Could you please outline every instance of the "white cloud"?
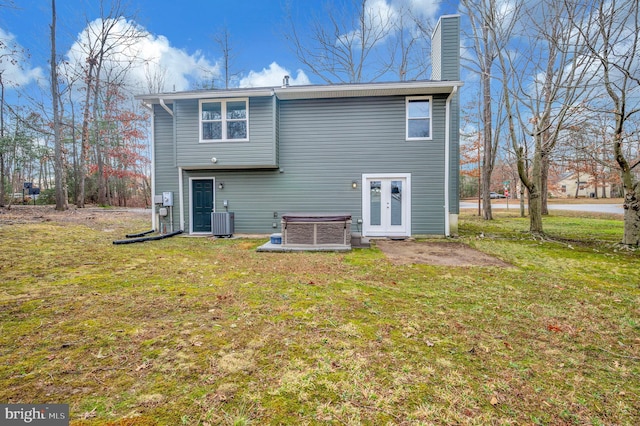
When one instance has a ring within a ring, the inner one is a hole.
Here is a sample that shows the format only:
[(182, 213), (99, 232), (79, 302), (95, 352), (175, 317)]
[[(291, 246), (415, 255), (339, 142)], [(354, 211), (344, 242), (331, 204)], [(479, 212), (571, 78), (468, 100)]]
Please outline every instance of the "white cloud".
[(105, 44), (109, 50), (108, 57), (103, 66), (105, 73), (109, 72), (113, 75), (125, 75), (124, 82), (139, 91), (146, 92), (180, 91), (189, 89), (196, 84), (219, 78), (220, 72), (218, 64), (210, 61), (199, 51), (192, 54), (172, 46), (166, 37), (151, 34), (133, 22), (120, 18), (114, 21), (98, 19), (92, 22), (83, 30), (67, 53), (67, 77), (82, 76), (89, 54), (107, 27), (109, 35)]
[(262, 71), (250, 71), (248, 75), (240, 80), (239, 85), (241, 87), (272, 87), (282, 85), (284, 76), (287, 75), (291, 76), (290, 81), (290, 85), (306, 85), (310, 84), (310, 81), (305, 73), (301, 70), (297, 70), (297, 76), (293, 77), (290, 72), (290, 71), (282, 67), (275, 62), (272, 62), (269, 66), (269, 68), (263, 68)]
[[(398, 26), (402, 20), (402, 24), (405, 28), (414, 29), (416, 26), (412, 19), (419, 19), (429, 22), (433, 22), (438, 14), (440, 0), (367, 0), (365, 5), (364, 14), (365, 23), (371, 35), (377, 36), (369, 42), (376, 43), (384, 42), (386, 38), (393, 33), (393, 28)], [(355, 29), (339, 37), (339, 39), (359, 41), (361, 36), (360, 29)]]
[(38, 67), (31, 69), (25, 49), (21, 45), (17, 43), (13, 34), (6, 32), (0, 27), (0, 71), (2, 74), (2, 80), (6, 87), (15, 87), (28, 84), (33, 81), (39, 82), (41, 84), (46, 84), (42, 68)]
[(437, 16), (439, 9), (441, 1), (439, 0), (395, 0), (395, 3), (399, 5), (403, 4), (407, 4), (411, 9), (416, 16), (419, 17), (431, 20), (434, 20)]

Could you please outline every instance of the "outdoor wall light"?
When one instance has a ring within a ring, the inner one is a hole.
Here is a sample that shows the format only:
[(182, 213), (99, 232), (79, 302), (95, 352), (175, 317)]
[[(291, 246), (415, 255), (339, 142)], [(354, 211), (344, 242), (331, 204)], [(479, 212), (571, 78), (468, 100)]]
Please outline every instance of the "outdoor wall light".
[(357, 181), (353, 180), (355, 181), (352, 181), (352, 185), (351, 183), (353, 189), (357, 189), (358, 183), (357, 185)]
[(218, 187), (220, 190), (224, 189), (224, 182), (219, 182)]

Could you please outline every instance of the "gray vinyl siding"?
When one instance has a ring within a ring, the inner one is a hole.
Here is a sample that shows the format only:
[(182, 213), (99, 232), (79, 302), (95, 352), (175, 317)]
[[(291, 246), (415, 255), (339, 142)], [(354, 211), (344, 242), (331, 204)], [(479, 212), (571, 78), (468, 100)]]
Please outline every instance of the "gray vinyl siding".
[(178, 188), (179, 188), (178, 177), (178, 172), (175, 165), (174, 132), (173, 117), (158, 105), (154, 105), (154, 145), (155, 185), (156, 195), (160, 195), (165, 191), (169, 191), (174, 192), (174, 200), (177, 200)]
[(444, 16), (438, 22), (432, 38), (432, 80), (458, 81), (460, 78), (460, 41), (459, 35), (460, 31), (459, 16)]
[[(362, 231), (356, 221), (362, 216), (362, 173), (411, 173), (412, 234), (444, 235), (444, 163), (445, 107), (446, 96), (433, 96), (433, 140), (405, 141), (405, 96), (385, 97), (279, 101), (276, 115), (279, 163), (280, 170), (184, 170), (185, 231), (189, 229), (189, 177), (216, 177), (215, 210), (224, 211), (223, 200), (228, 200), (228, 210), (235, 212), (236, 233), (274, 233), (273, 223), (280, 224), (280, 216), (287, 212), (347, 212), (353, 215), (353, 231)], [(224, 190), (217, 189), (218, 182), (224, 182)], [(352, 181), (357, 181), (358, 189), (352, 189)]]
[(449, 209), (452, 214), (459, 214), (459, 199), (460, 159), (459, 139), (460, 133), (459, 106), (459, 100), (460, 96), (458, 92), (453, 97), (450, 104), (451, 111), (450, 126), (450, 166), (449, 177), (450, 181), (449, 192), (450, 196), (449, 203)]
[[(272, 97), (249, 98), (249, 141), (232, 141), (199, 143), (199, 100), (180, 100), (175, 102), (174, 110), (176, 125), (176, 134), (178, 142), (176, 157), (177, 165), (184, 168), (214, 167), (221, 168), (227, 168), (276, 167), (276, 141), (273, 126), (274, 116), (273, 101)], [(213, 164), (210, 159), (217, 158), (217, 163)]]

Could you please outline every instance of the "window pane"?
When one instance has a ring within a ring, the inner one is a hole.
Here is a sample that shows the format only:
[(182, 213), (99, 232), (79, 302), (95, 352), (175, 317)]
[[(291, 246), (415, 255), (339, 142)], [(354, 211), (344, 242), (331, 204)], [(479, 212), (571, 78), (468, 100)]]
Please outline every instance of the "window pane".
[(226, 107), (227, 107), (226, 118), (229, 119), (246, 119), (246, 105), (245, 101), (235, 101), (233, 102), (227, 102)]
[(408, 107), (408, 117), (412, 118), (416, 117), (417, 118), (421, 118), (430, 117), (430, 102), (427, 100), (409, 100)]
[(203, 123), (202, 136), (202, 140), (218, 140), (222, 139), (222, 129), (221, 122), (210, 122), (206, 123)]
[(221, 120), (222, 118), (221, 107), (221, 103), (217, 102), (210, 102), (206, 103), (202, 103), (202, 120)]
[(246, 121), (234, 121), (230, 122), (227, 122), (227, 139), (246, 139), (247, 137), (246, 125)]
[(391, 181), (391, 225), (402, 225), (402, 181)]
[(408, 121), (408, 138), (430, 138), (430, 119), (412, 119)]
[(370, 181), (370, 225), (375, 226), (381, 225), (381, 181)]

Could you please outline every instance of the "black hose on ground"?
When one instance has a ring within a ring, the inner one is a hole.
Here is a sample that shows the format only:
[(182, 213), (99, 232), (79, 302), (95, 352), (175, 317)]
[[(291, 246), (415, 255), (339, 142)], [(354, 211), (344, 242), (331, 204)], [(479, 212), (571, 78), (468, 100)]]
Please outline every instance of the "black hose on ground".
[(148, 241), (152, 241), (159, 240), (175, 236), (182, 233), (182, 229), (171, 233), (155, 236), (149, 237), (135, 238), (131, 238), (124, 240), (119, 240), (113, 241), (114, 246), (115, 245), (128, 244)]
[(156, 231), (153, 229), (151, 229), (151, 230), (138, 233), (130, 234), (126, 234), (125, 237), (128, 238), (133, 238), (142, 237), (144, 236), (152, 233)]

